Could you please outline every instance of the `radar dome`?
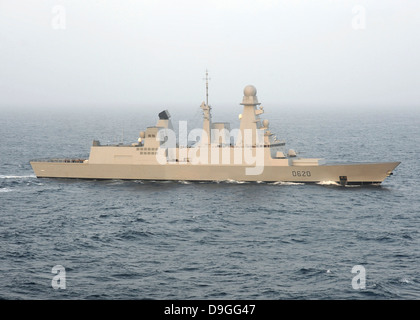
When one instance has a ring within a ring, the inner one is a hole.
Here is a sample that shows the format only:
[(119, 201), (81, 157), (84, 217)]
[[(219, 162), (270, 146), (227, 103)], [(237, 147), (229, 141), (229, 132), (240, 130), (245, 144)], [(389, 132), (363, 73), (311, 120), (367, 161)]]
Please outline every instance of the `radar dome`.
[(256, 96), (257, 92), (256, 88), (252, 85), (247, 85), (244, 89), (244, 95), (248, 97), (252, 96)]
[(268, 128), (269, 124), (269, 120), (265, 119), (264, 121), (263, 119), (263, 126), (266, 128)]

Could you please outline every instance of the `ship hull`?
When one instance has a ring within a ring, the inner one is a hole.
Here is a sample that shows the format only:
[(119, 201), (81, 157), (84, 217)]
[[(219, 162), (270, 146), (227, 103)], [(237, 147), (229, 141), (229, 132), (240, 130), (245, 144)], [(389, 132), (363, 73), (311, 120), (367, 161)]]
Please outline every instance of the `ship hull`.
[(33, 161), (31, 164), (36, 176), (40, 178), (62, 178), (85, 179), (111, 179), (134, 180), (155, 180), (218, 181), (234, 180), (238, 181), (293, 182), (314, 183), (328, 181), (344, 184), (381, 184), (401, 162), (395, 162), (348, 164), (337, 164), (313, 166), (265, 166), (259, 174), (251, 175), (246, 173), (246, 167), (241, 165), (204, 165), (182, 164), (178, 163), (162, 165), (158, 164), (102, 164), (80, 163), (48, 162), (39, 162)]

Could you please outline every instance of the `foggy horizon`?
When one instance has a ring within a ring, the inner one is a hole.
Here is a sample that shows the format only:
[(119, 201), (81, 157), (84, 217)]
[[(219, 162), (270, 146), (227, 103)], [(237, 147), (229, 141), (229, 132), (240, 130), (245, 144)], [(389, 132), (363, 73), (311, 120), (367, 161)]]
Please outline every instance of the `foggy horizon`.
[(257, 88), (258, 99), (267, 109), (356, 110), (418, 110), (420, 98), (420, 44), (420, 3), (407, 0), (388, 0), (373, 2), (351, 0), (285, 1), (280, 0), (246, 1), (152, 1), (125, 2), (69, 1), (50, 0), (39, 3), (5, 0), (0, 3), (0, 110), (51, 109), (131, 110), (150, 109), (154, 112), (162, 109), (195, 111), (205, 99), (205, 71), (209, 70), (209, 102), (215, 112), (239, 114), (244, 87), (250, 83)]

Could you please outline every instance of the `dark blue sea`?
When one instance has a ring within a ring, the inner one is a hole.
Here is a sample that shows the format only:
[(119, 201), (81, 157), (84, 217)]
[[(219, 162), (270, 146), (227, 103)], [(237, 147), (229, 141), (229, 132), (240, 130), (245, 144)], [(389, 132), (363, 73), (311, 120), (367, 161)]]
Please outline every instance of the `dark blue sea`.
[[(322, 157), (332, 162), (343, 161), (402, 161), (393, 174), (380, 186), (341, 186), (326, 184), (210, 182), (206, 183), (174, 182), (69, 180), (61, 179), (36, 179), (29, 163), (30, 159), (62, 157), (87, 157), (93, 139), (99, 139), (102, 144), (120, 142), (131, 143), (136, 141), (140, 131), (156, 123), (159, 108), (99, 109), (0, 109), (0, 298), (9, 300), (30, 299), (248, 299), (252, 300), (307, 299), (393, 299), (420, 300), (420, 160), (420, 111), (397, 108), (384, 110), (350, 109), (346, 111), (284, 108), (273, 110), (267, 107), (264, 117), (270, 120), (270, 130), (304, 157)], [(170, 110), (175, 127), (178, 120), (188, 120), (189, 129), (201, 126), (201, 114), (197, 111)], [(213, 121), (229, 121), (233, 129), (237, 124), (239, 107), (222, 109), (214, 106)], [(53, 289), (54, 266), (62, 266), (65, 271), (65, 288)], [(353, 286), (353, 278), (360, 274), (352, 273), (353, 266), (363, 266), (365, 282), (364, 288)]]

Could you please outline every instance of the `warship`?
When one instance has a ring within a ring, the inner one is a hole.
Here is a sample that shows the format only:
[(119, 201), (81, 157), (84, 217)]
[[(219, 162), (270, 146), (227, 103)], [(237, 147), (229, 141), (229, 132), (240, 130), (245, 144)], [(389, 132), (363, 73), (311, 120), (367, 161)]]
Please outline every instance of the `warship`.
[[(93, 140), (88, 159), (50, 159), (29, 161), (37, 178), (109, 179), (138, 180), (213, 181), (245, 181), (315, 183), (329, 182), (341, 185), (381, 184), (401, 162), (353, 163), (338, 163), (329, 164), (324, 158), (302, 158), (292, 149), (286, 151), (284, 141), (280, 141), (269, 129), (269, 121), (259, 118), (265, 111), (258, 101), (256, 88), (250, 84), (245, 87), (242, 103), (243, 111), (239, 116), (240, 122), (239, 128), (231, 130), (229, 122), (212, 122), (211, 107), (208, 102), (208, 75), (206, 72), (206, 101), (201, 104), (203, 119), (202, 127), (186, 133), (186, 125), (180, 122), (178, 136), (174, 131), (169, 111), (165, 110), (159, 113), (156, 125), (148, 127), (140, 133), (135, 143), (127, 144), (102, 145), (98, 140)], [(188, 141), (196, 141), (191, 146)]]

